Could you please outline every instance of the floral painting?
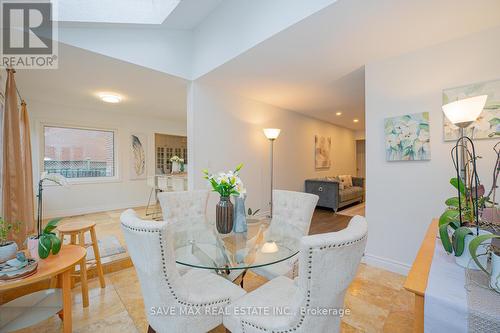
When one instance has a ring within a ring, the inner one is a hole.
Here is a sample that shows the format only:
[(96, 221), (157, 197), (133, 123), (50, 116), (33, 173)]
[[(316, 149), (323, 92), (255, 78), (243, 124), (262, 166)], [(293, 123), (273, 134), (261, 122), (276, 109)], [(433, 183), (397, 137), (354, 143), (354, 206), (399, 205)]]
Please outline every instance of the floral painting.
[(315, 135), (315, 169), (326, 169), (330, 168), (331, 164), (330, 154), (331, 150), (331, 137), (327, 137)]
[[(493, 137), (498, 137), (498, 132), (500, 132), (500, 80), (491, 81), (472, 84), (460, 87), (443, 90), (443, 105), (460, 99), (482, 95), (488, 95), (488, 99), (484, 108), (478, 119), (467, 128), (465, 135), (475, 139), (485, 139)], [(443, 114), (444, 120), (444, 141), (456, 141), (459, 137), (459, 128), (453, 124)]]
[(430, 160), (430, 145), (429, 122), (429, 112), (420, 113), (394, 117), (385, 119), (385, 137), (386, 159), (388, 161)]

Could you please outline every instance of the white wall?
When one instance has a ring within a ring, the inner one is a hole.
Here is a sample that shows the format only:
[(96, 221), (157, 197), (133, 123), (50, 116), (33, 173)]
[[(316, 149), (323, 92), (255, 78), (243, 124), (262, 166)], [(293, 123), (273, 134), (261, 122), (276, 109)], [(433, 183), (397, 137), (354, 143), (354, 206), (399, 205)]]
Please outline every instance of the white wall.
[(365, 140), (366, 134), (365, 136), (365, 131), (364, 129), (362, 130), (356, 130), (354, 136), (355, 134), (355, 140)]
[(309, 16), (335, 2), (337, 0), (316, 0), (312, 1), (294, 0), (280, 0), (234, 1), (225, 1), (214, 10), (194, 31), (194, 45), (192, 78), (196, 79), (253, 47), (263, 41)]
[[(487, 80), (500, 79), (500, 45), (498, 41), (500, 29), (494, 29), (457, 40), (366, 66), (366, 115), (367, 203), (366, 212), (369, 225), (369, 235), (366, 253), (368, 262), (380, 265), (392, 270), (405, 273), (413, 261), (429, 224), (434, 217), (439, 217), (444, 208), (444, 201), (447, 197), (454, 196), (454, 192), (448, 182), (454, 174), (450, 153), (453, 143), (443, 141), (443, 116), (441, 106), (443, 89)], [(418, 112), (430, 112), (431, 161), (405, 162), (386, 162), (384, 148), (384, 118)], [(479, 176), (488, 189), (491, 183), (491, 175), (495, 158), (492, 149), (497, 140), (476, 140), (477, 153), (483, 157), (479, 162)]]
[[(213, 172), (224, 171), (234, 167), (239, 163), (245, 163), (241, 175), (248, 190), (247, 206), (254, 209), (258, 208), (267, 209), (269, 200), (269, 165), (269, 142), (263, 134), (262, 127), (280, 127), (282, 131), (275, 143), (275, 188), (299, 191), (304, 191), (304, 179), (341, 174), (355, 174), (355, 144), (353, 131), (310, 118), (302, 115), (238, 96), (219, 91), (195, 82), (190, 87), (188, 103), (188, 151), (191, 155), (189, 164), (190, 186), (196, 188), (207, 188), (206, 182), (202, 177), (202, 170), (206, 168)], [(314, 134), (332, 136), (332, 166), (330, 170), (316, 171), (314, 165)]]
[(77, 28), (59, 27), (59, 41), (66, 44), (85, 49), (101, 54), (169, 74), (185, 78), (191, 78), (192, 56), (192, 33), (189, 31), (139, 27), (135, 28)]
[(119, 112), (107, 112), (82, 109), (53, 104), (48, 104), (27, 100), (31, 120), (34, 174), (34, 182), (37, 183), (39, 179), (41, 158), (41, 124), (46, 123), (83, 127), (112, 129), (116, 130), (117, 155), (116, 160), (119, 180), (112, 182), (81, 184), (75, 184), (67, 188), (52, 186), (46, 186), (44, 193), (44, 217), (66, 216), (115, 209), (125, 208), (146, 205), (150, 191), (145, 180), (129, 180), (129, 137), (132, 132), (148, 134), (147, 175), (154, 175), (154, 132), (177, 135), (186, 135), (186, 124), (182, 121), (172, 121), (166, 118), (145, 117), (119, 114)]

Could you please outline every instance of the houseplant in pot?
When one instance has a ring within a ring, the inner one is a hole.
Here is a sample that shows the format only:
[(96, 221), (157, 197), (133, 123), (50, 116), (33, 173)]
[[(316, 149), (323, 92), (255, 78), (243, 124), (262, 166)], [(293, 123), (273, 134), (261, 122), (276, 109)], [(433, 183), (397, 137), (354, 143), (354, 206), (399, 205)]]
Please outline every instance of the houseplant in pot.
[[(469, 249), (472, 258), (477, 266), (490, 277), (490, 287), (496, 291), (500, 293), (500, 248), (492, 245), (487, 248), (486, 247), (486, 251), (479, 251), (480, 248), (484, 248), (484, 242), (494, 239), (500, 239), (500, 235), (494, 234), (487, 235), (481, 235), (476, 237), (470, 242)], [(487, 257), (491, 255), (491, 272), (487, 271), (484, 261), (480, 260), (481, 257), (489, 258)]]
[(171, 172), (172, 173), (177, 173), (181, 172), (181, 167), (184, 162), (184, 159), (181, 158), (175, 155), (176, 156), (174, 156), (170, 158), (170, 162), (172, 163)]
[(47, 182), (52, 183), (58, 186), (67, 187), (69, 186), (68, 182), (66, 178), (60, 174), (56, 173), (51, 173), (43, 172), (38, 183), (38, 192), (37, 197), (38, 201), (37, 222), (37, 233), (27, 239), (27, 243), (31, 258), (36, 259), (40, 259), (38, 251), (39, 247), (39, 240), (43, 232), (42, 228), (43, 212), (43, 196), (44, 184)]
[(58, 218), (56, 219), (52, 219), (43, 230), (38, 240), (38, 254), (41, 259), (47, 258), (51, 253), (55, 255), (59, 252), (62, 244), (62, 240), (58, 238), (54, 231), (58, 223), (62, 218)]
[(0, 216), (0, 264), (15, 257), (18, 249), (17, 244), (13, 241), (8, 241), (8, 237), (11, 232), (17, 230), (19, 226), (19, 223), (11, 223), (6, 221)]
[[(458, 165), (459, 158), (456, 154), (453, 159), (457, 174), (457, 176), (449, 181), (457, 191), (457, 197), (448, 198), (445, 202), (447, 207), (439, 220), (439, 233), (443, 246), (448, 253), (455, 253), (456, 261), (460, 266), (478, 270), (486, 266), (487, 256), (478, 256), (473, 260), (473, 253), (469, 251), (473, 241), (477, 242), (476, 238), (482, 240), (475, 245), (474, 251), (485, 253), (490, 246), (492, 240), (498, 232), (498, 206), (496, 199), (497, 182), (500, 170), (500, 155), (499, 142), (492, 148), (496, 154), (496, 159), (493, 170), (492, 188), (486, 193), (484, 186), (480, 182), (476, 169), (475, 160), (481, 157), (476, 157), (472, 142), (469, 138), (471, 145), (471, 150), (466, 146), (456, 145), (452, 153), (460, 148), (464, 150), (465, 159), (462, 163), (464, 177), (459, 174)], [(450, 241), (450, 232), (452, 236)]]
[(211, 186), (213, 191), (219, 193), (220, 199), (216, 207), (216, 223), (217, 231), (222, 234), (226, 234), (231, 232), (233, 228), (233, 221), (234, 207), (229, 197), (235, 195), (239, 196), (241, 191), (243, 190), (243, 185), (241, 180), (239, 177), (239, 172), (243, 165), (239, 164), (234, 171), (230, 171), (225, 173), (210, 174), (208, 170), (203, 170), (204, 178), (207, 179)]
[[(489, 231), (485, 230), (481, 227), (480, 218), (476, 215), (489, 201), (487, 197), (483, 197), (484, 193), (484, 188), (481, 184), (478, 189), (472, 188), (468, 188), (460, 178), (453, 178), (449, 181), (460, 193), (459, 197), (448, 198), (445, 202), (447, 207), (443, 214), (439, 217), (439, 233), (442, 244), (446, 251), (455, 255), (455, 259), (458, 265), (472, 269), (481, 269), (471, 259), (469, 249), (469, 245), (475, 236), (491, 234)], [(490, 241), (480, 246), (486, 247)], [(484, 262), (487, 258), (481, 258)], [(476, 204), (478, 208), (476, 211)]]

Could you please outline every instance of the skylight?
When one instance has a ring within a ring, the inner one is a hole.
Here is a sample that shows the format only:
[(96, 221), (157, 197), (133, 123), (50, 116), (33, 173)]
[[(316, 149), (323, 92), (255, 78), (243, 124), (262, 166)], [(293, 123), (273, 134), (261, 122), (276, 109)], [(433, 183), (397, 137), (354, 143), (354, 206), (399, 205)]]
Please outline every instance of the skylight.
[(149, 24), (161, 24), (169, 16), (181, 0), (64, 0), (62, 1), (57, 1), (58, 11), (56, 19), (58, 21), (76, 22), (109, 23)]

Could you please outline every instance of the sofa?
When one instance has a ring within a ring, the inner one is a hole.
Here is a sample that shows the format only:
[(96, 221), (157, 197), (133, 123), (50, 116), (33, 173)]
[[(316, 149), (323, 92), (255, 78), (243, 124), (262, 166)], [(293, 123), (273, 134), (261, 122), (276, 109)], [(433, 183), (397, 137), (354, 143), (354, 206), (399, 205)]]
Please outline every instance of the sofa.
[(344, 186), (338, 177), (323, 177), (325, 178), (305, 179), (305, 192), (319, 195), (319, 200), (317, 206), (328, 208), (330, 208), (336, 212), (341, 208), (356, 202), (360, 203), (364, 201), (364, 178), (358, 177), (352, 177), (352, 186)]

